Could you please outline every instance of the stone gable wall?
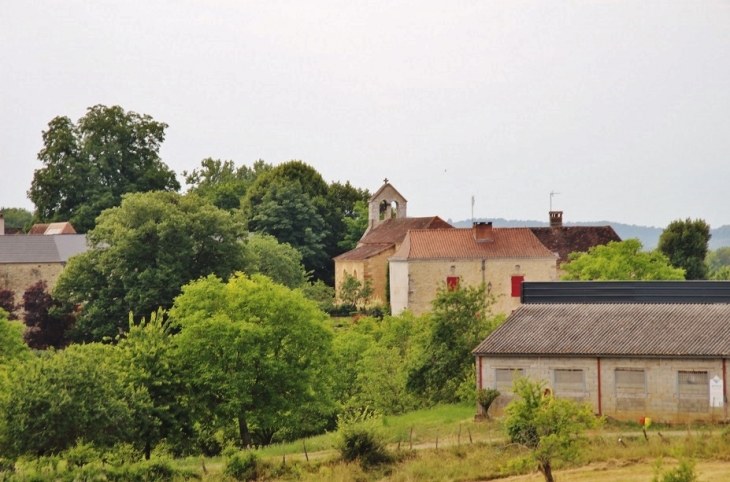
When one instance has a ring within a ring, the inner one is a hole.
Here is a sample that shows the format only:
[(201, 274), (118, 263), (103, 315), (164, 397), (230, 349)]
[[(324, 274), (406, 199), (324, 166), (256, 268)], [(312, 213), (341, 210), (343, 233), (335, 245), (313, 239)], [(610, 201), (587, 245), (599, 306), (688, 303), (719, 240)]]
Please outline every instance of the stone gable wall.
[(22, 297), (26, 289), (41, 280), (46, 280), (49, 292), (53, 289), (64, 267), (63, 263), (11, 263), (0, 265), (0, 286), (1, 288), (14, 290), (16, 303), (22, 302)]

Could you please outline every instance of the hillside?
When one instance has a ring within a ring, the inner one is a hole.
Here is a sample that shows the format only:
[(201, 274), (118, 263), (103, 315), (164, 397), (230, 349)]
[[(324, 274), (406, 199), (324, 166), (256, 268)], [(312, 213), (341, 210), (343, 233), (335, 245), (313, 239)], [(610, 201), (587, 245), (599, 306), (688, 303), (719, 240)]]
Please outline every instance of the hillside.
[[(647, 250), (651, 250), (656, 248), (660, 236), (664, 228), (634, 225), (608, 221), (599, 221), (595, 222), (566, 222), (565, 226), (601, 226), (610, 225), (622, 239), (638, 238)], [(495, 227), (535, 227), (548, 226), (547, 222), (532, 220), (510, 220), (502, 218), (479, 218), (474, 221), (491, 221)], [(730, 246), (730, 225), (725, 225), (711, 230), (711, 238), (709, 244), (709, 249), (714, 250), (726, 246)], [(454, 221), (450, 219), (447, 221), (455, 227), (467, 227), (471, 226), (472, 220)]]

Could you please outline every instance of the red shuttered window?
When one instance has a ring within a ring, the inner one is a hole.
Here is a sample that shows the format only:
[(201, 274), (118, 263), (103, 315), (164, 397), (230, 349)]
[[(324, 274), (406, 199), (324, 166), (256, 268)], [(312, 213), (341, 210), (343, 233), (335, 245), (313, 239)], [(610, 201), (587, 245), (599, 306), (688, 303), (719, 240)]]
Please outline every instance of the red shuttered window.
[(447, 289), (450, 291), (454, 291), (458, 288), (459, 284), (459, 277), (447, 277), (446, 279)]
[(524, 280), (524, 276), (512, 276), (511, 281), (511, 296), (514, 297), (520, 297), (521, 295), (521, 284)]

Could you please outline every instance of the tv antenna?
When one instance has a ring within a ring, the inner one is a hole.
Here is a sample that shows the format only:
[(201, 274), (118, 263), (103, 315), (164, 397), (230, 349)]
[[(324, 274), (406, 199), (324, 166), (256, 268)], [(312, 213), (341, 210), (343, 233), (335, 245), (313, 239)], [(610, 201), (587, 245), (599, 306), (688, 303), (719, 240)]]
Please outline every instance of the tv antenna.
[(474, 213), (475, 197), (473, 194), (471, 197), (471, 211), (472, 225), (474, 222)]
[(553, 191), (551, 191), (550, 194), (550, 211), (552, 211), (553, 210), (552, 205), (553, 197), (556, 195), (562, 194), (561, 193)]

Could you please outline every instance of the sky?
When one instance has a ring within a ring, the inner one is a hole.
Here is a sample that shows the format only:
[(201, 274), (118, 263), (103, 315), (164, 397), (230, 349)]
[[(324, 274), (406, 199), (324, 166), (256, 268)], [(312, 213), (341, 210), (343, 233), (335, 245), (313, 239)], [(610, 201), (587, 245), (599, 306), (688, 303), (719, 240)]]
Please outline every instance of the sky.
[(57, 115), (77, 120), (94, 104), (116, 105), (169, 124), (160, 157), (179, 175), (209, 157), (250, 165), (259, 158), (277, 164), (293, 159), (305, 160), (329, 181), (346, 181), (374, 192), (386, 177), (408, 199), (408, 216), (438, 216), (455, 220), (470, 219), (474, 195), (474, 217), (547, 220), (553, 191), (553, 209), (564, 210), (564, 222), (601, 220), (663, 227), (674, 219), (703, 218), (714, 227), (730, 223), (730, 1), (600, 1), (562, 2), (543, 0), (360, 1), (107, 0), (3, 0), (0, 12), (0, 206), (34, 209), (27, 197), (47, 124)]

